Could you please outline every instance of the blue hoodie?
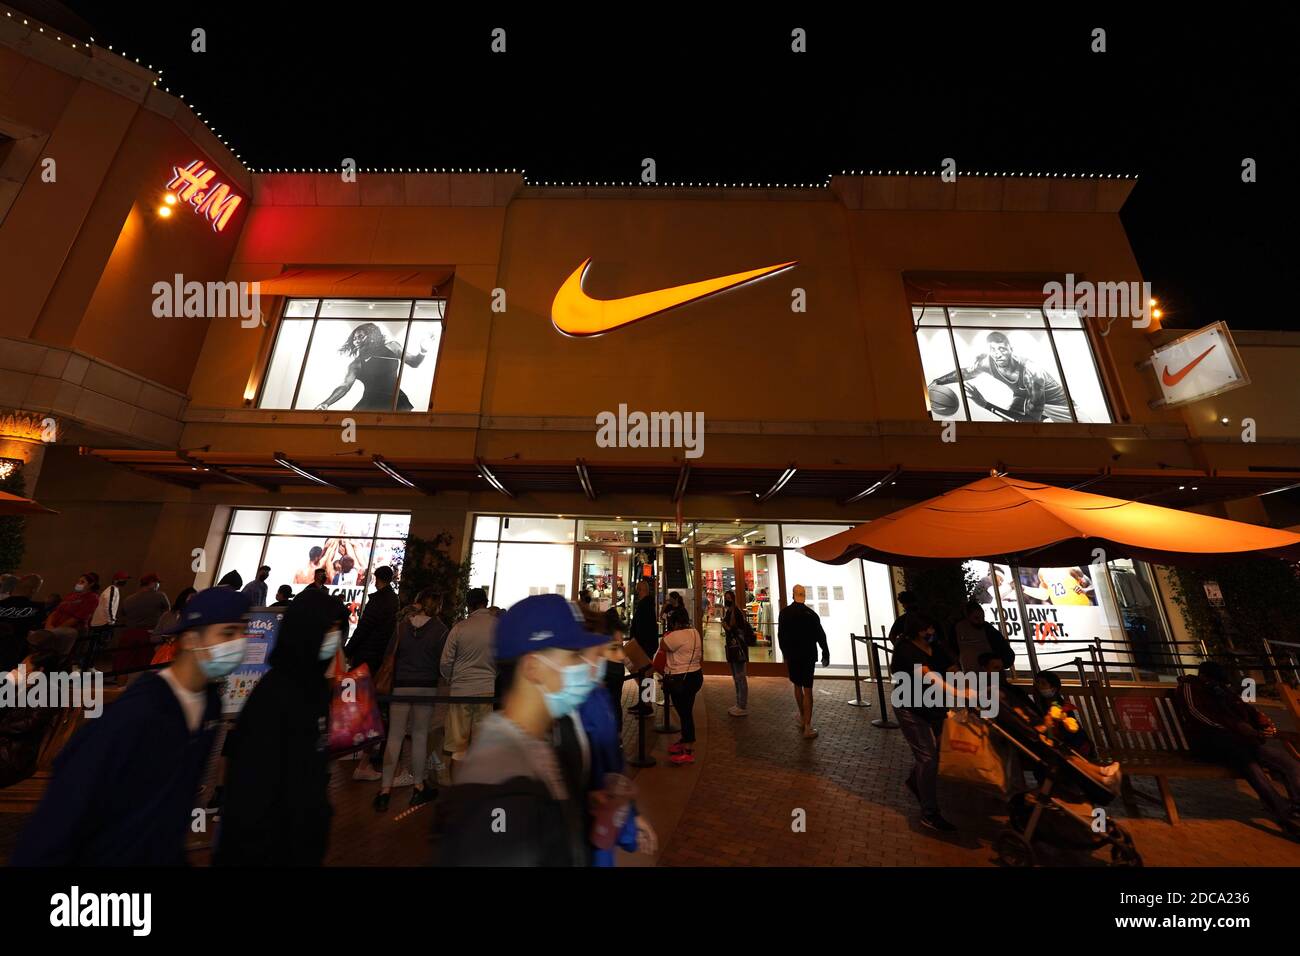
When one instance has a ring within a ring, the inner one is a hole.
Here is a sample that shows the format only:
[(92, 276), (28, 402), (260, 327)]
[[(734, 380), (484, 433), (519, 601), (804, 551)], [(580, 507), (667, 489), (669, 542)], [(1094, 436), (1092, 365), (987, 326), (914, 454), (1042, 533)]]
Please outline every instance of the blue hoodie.
[[(607, 773), (625, 774), (626, 764), (616, 715), (608, 692), (603, 683), (596, 686), (577, 711), (589, 743), (592, 787), (598, 788)], [(637, 850), (637, 810), (633, 802), (624, 825), (616, 840), (616, 845), (630, 853)], [(614, 849), (604, 850), (592, 847), (592, 866), (613, 868), (615, 861)]]

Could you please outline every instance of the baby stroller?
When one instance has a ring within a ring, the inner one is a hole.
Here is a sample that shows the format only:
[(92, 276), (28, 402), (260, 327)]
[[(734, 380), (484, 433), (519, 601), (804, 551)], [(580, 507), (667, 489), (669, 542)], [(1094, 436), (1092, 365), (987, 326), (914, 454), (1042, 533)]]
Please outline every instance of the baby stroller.
[(1009, 800), (1009, 826), (997, 836), (994, 846), (1000, 862), (1008, 866), (1036, 866), (1035, 841), (1061, 849), (1091, 852), (1103, 846), (1110, 846), (1110, 865), (1133, 867), (1144, 865), (1129, 833), (1106, 815), (1104, 830), (1094, 829), (1095, 807), (1108, 805), (1120, 794), (1121, 774), (1118, 762), (1100, 767), (1041, 731), (1042, 715), (1024, 692), (1003, 684), (999, 714), (989, 722), (995, 732), (1011, 743), (1023, 756), (1040, 781), (1037, 789), (1017, 793)]

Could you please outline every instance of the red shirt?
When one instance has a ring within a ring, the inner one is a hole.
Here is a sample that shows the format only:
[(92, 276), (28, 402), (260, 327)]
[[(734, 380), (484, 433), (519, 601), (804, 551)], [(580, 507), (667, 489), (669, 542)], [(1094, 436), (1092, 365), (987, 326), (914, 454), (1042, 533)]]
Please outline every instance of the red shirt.
[(47, 618), (46, 627), (69, 627), (78, 628), (85, 627), (98, 605), (101, 596), (96, 592), (87, 590), (80, 592), (74, 592), (64, 599)]

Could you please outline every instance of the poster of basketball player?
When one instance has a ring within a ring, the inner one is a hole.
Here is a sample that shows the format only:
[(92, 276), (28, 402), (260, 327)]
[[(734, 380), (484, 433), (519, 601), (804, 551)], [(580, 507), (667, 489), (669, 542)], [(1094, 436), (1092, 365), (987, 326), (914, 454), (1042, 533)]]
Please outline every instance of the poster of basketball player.
[[(1005, 564), (990, 565), (980, 561), (970, 561), (966, 566), (976, 580), (974, 599), (984, 606), (986, 619), (996, 625), (1001, 616), (1013, 641), (1024, 640), (1027, 634), (1039, 645), (1048, 644), (1056, 645), (1052, 653), (1084, 652), (1088, 642), (1099, 637), (1112, 639), (1123, 635), (1109, 618), (1097, 598), (1097, 584), (1092, 577), (1096, 570), (1088, 567), (1020, 567), (1013, 570)], [(1024, 621), (1018, 604), (1015, 585), (1017, 576), (1024, 603)]]
[[(1055, 332), (1056, 348), (1046, 329), (1020, 328), (964, 328), (955, 326), (951, 328), (918, 328), (918, 344), (927, 381), (928, 402), (933, 419), (947, 420), (1038, 422), (1105, 422), (1110, 420), (1086, 340), (1081, 332)], [(1069, 355), (1058, 354), (1062, 347), (1069, 347)]]

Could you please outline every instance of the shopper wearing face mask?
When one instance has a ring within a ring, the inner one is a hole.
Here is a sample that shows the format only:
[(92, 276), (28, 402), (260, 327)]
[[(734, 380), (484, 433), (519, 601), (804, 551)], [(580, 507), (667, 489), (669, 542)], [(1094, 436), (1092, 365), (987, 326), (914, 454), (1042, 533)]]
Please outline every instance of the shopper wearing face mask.
[(511, 866), (586, 866), (591, 860), (580, 800), (584, 798), (567, 783), (550, 740), (554, 721), (574, 713), (596, 686), (594, 670), (581, 651), (607, 643), (606, 636), (589, 632), (577, 607), (558, 595), (541, 595), (522, 599), (500, 617), (496, 630), (496, 654), (502, 660), (514, 660), (513, 676), (501, 709), (481, 720), (468, 753), (456, 769), (455, 785), (438, 801), (435, 829), (438, 840), (436, 859), (440, 865)]
[(170, 610), (170, 603), (165, 593), (162, 592), (160, 578), (153, 572), (141, 576), (138, 590), (121, 602), (118, 621), (123, 629), (142, 629), (152, 631), (158, 624), (163, 614)]
[(614, 628), (607, 617), (596, 612), (585, 611), (587, 628), (594, 633), (604, 634), (608, 643), (585, 649), (583, 656), (593, 668), (593, 688), (575, 713), (556, 722), (554, 737), (567, 782), (584, 795), (581, 801), (591, 852), (591, 866), (610, 867), (615, 865), (615, 847), (648, 855), (657, 852), (657, 838), (648, 821), (637, 812), (634, 787), (626, 775), (626, 762), (617, 716), (619, 709), (607, 691), (605, 681), (611, 666), (622, 669), (623, 657), (621, 626)]
[(893, 708), (902, 732), (913, 754), (914, 766), (905, 781), (906, 788), (919, 800), (922, 811), (921, 823), (932, 830), (949, 833), (957, 829), (940, 814), (937, 794), (937, 783), (939, 763), (939, 743), (947, 708), (943, 701), (946, 695), (940, 695), (937, 702), (925, 703), (921, 681), (927, 674), (943, 684), (943, 674), (950, 669), (951, 663), (936, 636), (935, 622), (921, 612), (909, 611), (900, 639), (896, 641), (890, 663), (890, 671), (896, 688), (902, 682), (909, 684), (908, 705)]
[(66, 627), (81, 632), (86, 629), (92, 616), (98, 608), (100, 597), (98, 592), (99, 578), (95, 572), (88, 572), (78, 578), (71, 592), (49, 614), (44, 625), (48, 629)]
[(327, 741), (330, 686), (324, 674), (343, 642), (347, 609), (339, 599), (322, 590), (309, 588), (295, 598), (284, 612), (269, 660), (270, 670), (259, 681), (242, 710), (226, 746), (227, 765), (221, 827), (213, 862), (217, 865), (267, 866), (320, 865), (327, 848), (332, 809), (326, 792), (329, 783)]
[[(393, 697), (398, 698), (416, 696), (430, 697), (437, 693), (440, 661), (449, 630), (436, 616), (441, 603), (440, 595), (433, 588), (426, 588), (417, 595), (415, 612), (406, 617), (398, 624), (395, 639)], [(409, 725), (411, 739), (410, 760), (413, 789), (409, 803), (411, 807), (430, 802), (438, 791), (427, 779), (429, 739), (434, 713), (434, 702), (404, 703), (394, 698), (389, 707), (388, 736), (384, 754), (381, 789), (372, 803), (377, 812), (388, 810), (397, 765)]]
[(177, 656), (164, 671), (143, 674), (96, 720), (87, 720), (58, 756), (49, 789), (25, 828), (9, 861), (11, 865), (74, 866), (182, 865), (201, 776), (210, 754), (221, 709), (217, 683), (239, 665), (245, 653), (244, 617), (249, 607), (247, 597), (226, 589), (208, 589), (191, 598), (182, 620), (170, 632), (176, 636)]

